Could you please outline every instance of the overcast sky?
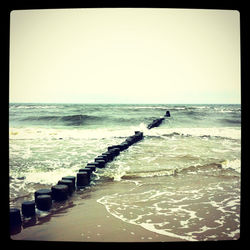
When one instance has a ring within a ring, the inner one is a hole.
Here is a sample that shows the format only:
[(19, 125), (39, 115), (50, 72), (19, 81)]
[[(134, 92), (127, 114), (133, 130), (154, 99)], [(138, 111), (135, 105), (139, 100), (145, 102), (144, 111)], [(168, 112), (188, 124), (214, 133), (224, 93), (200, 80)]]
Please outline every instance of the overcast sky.
[(96, 8), (92, 9), (60, 9), (38, 10), (17, 10), (11, 12), (10, 27), (10, 102), (116, 103), (240, 103), (240, 33), (239, 12), (231, 10), (217, 10), (118, 8)]

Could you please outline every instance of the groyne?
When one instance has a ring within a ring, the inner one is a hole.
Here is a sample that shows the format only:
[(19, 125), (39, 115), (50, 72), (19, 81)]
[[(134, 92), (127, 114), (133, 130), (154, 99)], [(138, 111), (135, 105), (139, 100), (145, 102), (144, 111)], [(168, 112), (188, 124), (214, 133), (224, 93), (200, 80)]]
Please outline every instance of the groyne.
[[(79, 169), (75, 176), (65, 176), (61, 178), (58, 182), (49, 189), (40, 189), (34, 192), (34, 200), (30, 201), (24, 201), (21, 206), (21, 208), (10, 208), (10, 229), (14, 229), (16, 230), (19, 226), (21, 229), (22, 222), (24, 218), (28, 218), (36, 216), (37, 210), (44, 211), (49, 211), (53, 205), (54, 202), (58, 202), (66, 200), (71, 197), (75, 190), (80, 190), (90, 185), (92, 174), (100, 169), (105, 168), (107, 164), (111, 162), (121, 153), (126, 150), (131, 146), (140, 141), (144, 138), (143, 132), (139, 131), (135, 131), (134, 134), (126, 138), (122, 143), (114, 145), (108, 146), (106, 151), (96, 157), (83, 168)], [(157, 127), (162, 123), (165, 118), (171, 116), (168, 110), (164, 117), (153, 120), (147, 127), (149, 129)]]

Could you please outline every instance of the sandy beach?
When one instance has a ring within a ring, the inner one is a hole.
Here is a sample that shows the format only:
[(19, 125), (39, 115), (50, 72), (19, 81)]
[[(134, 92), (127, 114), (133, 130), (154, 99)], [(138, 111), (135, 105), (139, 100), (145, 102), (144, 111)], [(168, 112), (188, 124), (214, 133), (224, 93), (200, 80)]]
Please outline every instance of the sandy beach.
[(126, 188), (123, 184), (116, 182), (110, 183), (101, 187), (91, 187), (90, 189), (76, 192), (70, 199), (61, 204), (61, 208), (57, 208), (56, 212), (50, 211), (47, 216), (42, 216), (36, 220), (35, 225), (29, 226), (26, 222), (27, 227), (23, 227), (20, 233), (11, 236), (11, 239), (16, 240), (27, 240), (50, 241), (65, 241), (88, 242), (149, 242), (180, 241), (180, 239), (169, 237), (146, 230), (139, 226), (130, 224), (116, 218), (108, 213), (103, 205), (96, 201), (108, 192), (115, 192), (118, 188), (122, 189)]
[[(169, 218), (169, 231), (164, 228), (165, 232), (170, 232), (162, 234), (163, 230), (159, 230), (160, 234), (149, 228), (145, 228), (145, 224), (127, 223), (126, 219), (116, 217), (112, 215), (100, 201), (106, 195), (127, 194), (129, 190), (133, 190), (136, 185), (132, 182), (114, 182), (111, 181), (101, 185), (92, 186), (84, 190), (77, 191), (69, 199), (62, 203), (54, 203), (53, 207), (50, 212), (42, 214), (36, 216), (36, 220), (24, 222), (22, 229), (19, 233), (11, 235), (11, 239), (16, 240), (48, 241), (93, 242), (170, 242), (189, 241), (189, 237), (174, 237), (174, 235), (188, 235), (187, 231), (183, 231), (185, 227), (180, 227), (180, 222), (179, 215), (176, 209)], [(227, 240), (228, 238), (225, 233), (228, 227), (237, 227), (236, 219), (232, 217), (225, 220), (221, 227), (217, 225), (219, 221), (215, 222), (217, 218), (223, 217), (223, 207), (218, 208), (214, 204), (203, 206), (204, 200), (210, 199), (203, 194), (201, 202), (194, 202), (193, 198), (188, 199), (188, 194), (185, 199), (181, 198), (181, 203), (180, 207), (192, 207), (193, 211), (193, 219), (188, 214), (185, 219), (190, 225), (189, 232), (193, 232), (197, 235), (197, 239), (202, 241), (208, 237), (212, 240)], [(168, 182), (171, 187), (171, 180), (176, 184), (176, 201), (178, 197), (178, 189), (188, 187), (192, 178), (194, 185), (198, 189), (203, 185), (207, 185), (213, 181), (217, 181), (215, 177), (205, 178), (203, 183), (197, 182), (195, 177), (186, 176), (186, 178), (178, 177), (169, 177)], [(150, 217), (152, 221), (160, 218), (164, 219), (164, 215), (160, 216), (153, 213)], [(223, 198), (219, 195), (215, 200), (226, 200), (227, 192)], [(203, 222), (204, 233), (199, 231)], [(240, 237), (238, 233), (234, 238)], [(196, 178), (201, 180), (201, 175)], [(129, 213), (124, 216), (129, 218)], [(147, 178), (149, 184), (151, 178)], [(184, 221), (184, 215), (181, 215)], [(239, 209), (238, 205), (235, 209)], [(201, 222), (197, 222), (200, 218)], [(174, 208), (169, 208), (169, 211)], [(158, 177), (162, 180), (164, 178)]]

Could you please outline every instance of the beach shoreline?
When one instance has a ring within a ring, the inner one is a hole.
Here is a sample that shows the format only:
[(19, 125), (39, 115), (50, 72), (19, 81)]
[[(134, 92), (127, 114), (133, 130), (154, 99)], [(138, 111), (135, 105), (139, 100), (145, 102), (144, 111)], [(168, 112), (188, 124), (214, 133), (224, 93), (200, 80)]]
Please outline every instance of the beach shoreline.
[[(227, 217), (226, 221), (220, 222), (217, 218), (222, 218), (224, 209), (214, 204), (208, 205), (207, 201), (209, 197), (202, 196), (203, 202), (197, 203), (193, 200), (188, 198), (181, 201), (180, 208), (184, 209), (182, 213), (186, 210), (190, 216), (191, 213), (198, 215), (196, 218), (186, 217), (187, 221), (190, 225), (189, 233), (180, 227), (179, 212), (175, 211), (169, 219), (169, 225), (163, 230), (152, 228), (147, 228), (148, 224), (138, 223), (138, 225), (131, 220), (128, 224), (129, 210), (124, 213), (124, 219), (115, 214), (118, 210), (110, 211), (102, 204), (103, 197), (122, 196), (131, 193), (131, 204), (133, 204), (133, 191), (138, 185), (132, 181), (111, 181), (96, 185), (91, 186), (86, 189), (76, 192), (69, 199), (62, 203), (55, 203), (53, 208), (47, 215), (39, 216), (33, 224), (27, 221), (24, 223), (21, 231), (15, 235), (11, 235), (11, 239), (14, 240), (69, 242), (182, 242), (203, 241), (207, 239), (214, 241), (231, 239), (223, 232), (227, 232), (227, 227), (238, 228), (234, 218)], [(169, 177), (168, 181), (169, 187), (172, 180), (176, 185), (176, 197), (178, 197), (178, 188), (187, 189), (191, 179), (194, 179), (194, 184), (197, 188), (208, 183), (216, 183), (216, 177), (212, 177), (204, 178), (204, 183), (197, 182), (195, 177), (189, 176), (178, 176), (176, 177)], [(219, 195), (213, 199), (228, 200), (226, 192), (224, 198)], [(149, 217), (153, 220), (161, 218), (158, 214), (153, 214)], [(234, 235), (231, 240), (239, 239), (240, 235), (238, 232), (238, 236)], [(202, 176), (197, 176), (197, 180), (202, 180)], [(196, 209), (192, 212), (188, 207), (192, 207)], [(204, 232), (199, 231), (203, 224)], [(159, 177), (160, 181), (166, 177)], [(198, 223), (199, 218), (204, 218)], [(123, 210), (123, 206), (117, 209)], [(149, 184), (151, 179), (147, 178)], [(169, 212), (173, 208), (168, 208)], [(223, 223), (219, 227), (219, 223)]]
[(62, 242), (66, 241), (71, 242), (161, 242), (182, 241), (182, 239), (165, 236), (145, 229), (138, 225), (130, 224), (116, 218), (107, 212), (106, 208), (101, 204), (97, 202), (106, 192), (110, 188), (113, 190), (118, 188), (121, 184), (117, 182), (113, 182), (99, 188), (91, 187), (87, 190), (77, 193), (63, 204), (61, 211), (59, 208), (56, 213), (50, 213), (46, 216), (37, 220), (36, 224), (22, 229), (20, 233), (11, 236), (11, 240), (54, 241)]

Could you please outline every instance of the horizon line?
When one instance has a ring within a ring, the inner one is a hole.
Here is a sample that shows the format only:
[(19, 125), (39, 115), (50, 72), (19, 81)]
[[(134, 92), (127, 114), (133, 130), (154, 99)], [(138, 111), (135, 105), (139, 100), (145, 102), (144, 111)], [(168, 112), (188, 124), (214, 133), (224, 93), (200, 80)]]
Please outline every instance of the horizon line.
[(114, 102), (93, 102), (9, 102), (9, 104), (122, 104), (126, 105), (124, 104), (132, 105), (130, 104), (143, 105), (241, 105), (241, 103), (136, 103), (132, 102), (130, 103), (120, 102), (122, 103)]

